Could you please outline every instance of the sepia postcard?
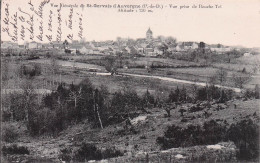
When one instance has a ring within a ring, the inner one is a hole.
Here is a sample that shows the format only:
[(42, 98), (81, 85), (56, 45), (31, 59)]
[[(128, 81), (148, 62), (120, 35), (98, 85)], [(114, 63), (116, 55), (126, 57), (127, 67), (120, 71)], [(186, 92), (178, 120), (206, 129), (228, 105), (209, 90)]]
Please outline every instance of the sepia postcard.
[(109, 0), (1, 0), (1, 115), (0, 121), (1, 141), (1, 162), (41, 163), (106, 162), (112, 163), (139, 162), (154, 163), (233, 162), (259, 162), (260, 90), (260, 0)]

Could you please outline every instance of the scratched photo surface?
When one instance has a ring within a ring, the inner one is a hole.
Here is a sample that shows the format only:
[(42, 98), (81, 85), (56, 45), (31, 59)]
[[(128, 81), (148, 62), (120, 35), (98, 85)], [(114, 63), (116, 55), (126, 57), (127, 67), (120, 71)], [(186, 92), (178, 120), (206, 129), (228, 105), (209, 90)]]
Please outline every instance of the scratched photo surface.
[(1, 162), (148, 162), (259, 162), (260, 88), (260, 0), (230, 0), (161, 0), (157, 1), (149, 0), (39, 0), (1, 0), (1, 144)]

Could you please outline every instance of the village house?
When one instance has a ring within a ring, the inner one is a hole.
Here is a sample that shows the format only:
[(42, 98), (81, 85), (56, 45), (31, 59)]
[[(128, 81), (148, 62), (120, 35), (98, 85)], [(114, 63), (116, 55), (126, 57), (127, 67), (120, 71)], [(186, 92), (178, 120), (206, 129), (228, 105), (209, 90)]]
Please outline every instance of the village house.
[(144, 48), (142, 46), (138, 45), (136, 45), (135, 48), (136, 49), (138, 54), (143, 55), (144, 55)]
[(24, 45), (18, 45), (20, 49), (25, 49), (27, 47)]
[(52, 48), (61, 49), (65, 48), (64, 47), (63, 42), (59, 41), (54, 41), (50, 43), (52, 46)]
[(28, 49), (38, 49), (42, 48), (42, 44), (40, 43), (38, 43), (34, 41), (30, 42), (28, 45)]
[(248, 57), (252, 56), (252, 54), (248, 52), (243, 54), (244, 57)]
[(194, 42), (183, 42), (182, 45), (183, 43), (183, 48), (186, 50), (193, 49), (197, 49), (198, 48), (198, 44)]
[(215, 44), (217, 45), (210, 45), (210, 49), (212, 52), (216, 52), (218, 54), (222, 54), (226, 52), (231, 51), (231, 48), (229, 47), (224, 46), (220, 44)]
[(133, 55), (138, 54), (138, 51), (136, 47), (134, 46), (128, 46), (124, 48), (126, 49), (124, 50), (126, 50), (128, 54), (132, 54)]
[(182, 43), (178, 43), (175, 49), (177, 52), (181, 51), (185, 51), (184, 46)]
[(155, 47), (154, 49), (154, 53), (157, 55), (163, 55), (163, 51), (158, 48), (160, 47)]

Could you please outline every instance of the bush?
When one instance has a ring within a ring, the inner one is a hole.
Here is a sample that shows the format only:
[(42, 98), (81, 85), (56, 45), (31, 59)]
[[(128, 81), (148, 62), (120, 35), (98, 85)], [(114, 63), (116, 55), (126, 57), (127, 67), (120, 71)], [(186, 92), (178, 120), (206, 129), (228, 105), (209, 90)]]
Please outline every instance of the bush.
[(2, 140), (7, 142), (12, 143), (12, 142), (16, 141), (19, 135), (16, 129), (13, 125), (5, 125), (4, 127), (3, 125), (2, 132)]
[(92, 160), (98, 160), (110, 158), (116, 157), (123, 156), (123, 153), (114, 147), (103, 150), (98, 149), (95, 145), (91, 144), (83, 143), (79, 148), (74, 150), (66, 148), (61, 150), (61, 154), (58, 156), (64, 161), (71, 161), (82, 162)]
[(15, 144), (14, 145), (7, 147), (9, 146), (3, 146), (2, 151), (4, 156), (6, 156), (8, 154), (12, 155), (17, 154), (21, 155), (26, 154), (30, 155), (28, 154), (30, 153), (29, 150), (26, 148), (28, 147), (18, 146)]
[(192, 146), (197, 145), (201, 145), (216, 144), (222, 141), (233, 141), (239, 150), (238, 150), (237, 154), (237, 158), (241, 160), (257, 160), (259, 156), (259, 125), (255, 124), (251, 119), (245, 119), (232, 125), (228, 128), (224, 125), (220, 124), (213, 120), (204, 123), (203, 127), (190, 125), (186, 128), (182, 128), (178, 126), (173, 125), (168, 127), (168, 128), (165, 132), (163, 137), (158, 137), (156, 141), (164, 149)]
[(153, 96), (148, 90), (147, 88), (147, 90), (142, 97), (142, 105), (143, 103), (144, 107), (149, 107), (152, 103), (154, 105), (155, 104), (155, 100)]
[(228, 139), (234, 142), (235, 144), (239, 149), (238, 153), (237, 154), (238, 159), (243, 160), (245, 160), (258, 159), (259, 155), (259, 126), (256, 124), (250, 119), (246, 119), (241, 121), (236, 124), (232, 124), (229, 129), (227, 133), (227, 135)]
[(102, 159), (102, 155), (100, 150), (97, 149), (95, 145), (89, 144), (84, 143), (75, 153), (74, 157), (73, 155), (73, 160), (76, 161), (94, 160), (100, 160)]
[(186, 128), (182, 128), (178, 126), (173, 125), (168, 127), (163, 137), (158, 137), (157, 139), (157, 143), (161, 145), (163, 149), (192, 146), (196, 145), (215, 144), (225, 139), (225, 135), (226, 127), (222, 125), (219, 124), (213, 120), (204, 123), (203, 127), (192, 125), (190, 125)]
[(21, 73), (20, 71), (20, 74), (28, 77), (32, 77), (40, 75), (42, 70), (41, 67), (41, 65), (40, 64), (36, 64), (36, 63), (32, 65), (22, 65), (20, 69)]
[(29, 60), (33, 60), (41, 58), (40, 57), (33, 54), (32, 54), (26, 59)]
[(116, 147), (111, 147), (113, 148), (104, 149), (106, 150), (102, 151), (102, 159), (104, 159), (116, 157), (123, 156), (123, 153), (115, 148)]
[(256, 97), (256, 95), (254, 91), (250, 89), (246, 89), (244, 93), (243, 92), (243, 97), (246, 99), (251, 99)]

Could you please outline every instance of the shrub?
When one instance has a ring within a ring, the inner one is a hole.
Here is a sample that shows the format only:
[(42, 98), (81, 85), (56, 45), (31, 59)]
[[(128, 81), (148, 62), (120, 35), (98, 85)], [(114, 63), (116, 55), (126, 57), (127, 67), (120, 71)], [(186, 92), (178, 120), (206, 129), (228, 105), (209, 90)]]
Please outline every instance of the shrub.
[(204, 107), (196, 106), (193, 106), (187, 110), (190, 112), (190, 113), (199, 111), (204, 110)]
[(166, 75), (172, 75), (175, 74), (171, 71), (166, 71)]
[(148, 90), (147, 88), (147, 90), (144, 94), (142, 98), (142, 102), (145, 107), (149, 107), (149, 104), (155, 104), (155, 100), (153, 96)]
[(15, 141), (16, 139), (17, 141), (18, 136), (19, 136), (17, 131), (15, 127), (12, 125), (4, 125), (2, 129), (2, 133), (3, 131), (2, 135), (3, 141), (5, 141), (11, 143)]
[(246, 99), (250, 99), (256, 97), (255, 94), (255, 92), (254, 91), (250, 89), (246, 89), (244, 93), (243, 92), (243, 97)]
[(6, 156), (8, 154), (12, 155), (17, 154), (21, 155), (26, 154), (30, 155), (28, 154), (30, 153), (29, 150), (28, 151), (27, 147), (22, 146), (18, 146), (15, 144), (11, 146), (3, 146), (2, 151), (4, 156)]
[(20, 72), (21, 76), (23, 75), (28, 77), (32, 77), (37, 76), (41, 74), (41, 65), (36, 63), (32, 65), (21, 65)]
[(241, 121), (236, 124), (232, 124), (229, 129), (227, 133), (227, 135), (228, 139), (234, 142), (235, 144), (239, 149), (238, 153), (237, 154), (238, 159), (243, 160), (257, 159), (259, 154), (259, 126), (256, 124), (250, 119), (246, 119)]
[(203, 127), (190, 125), (186, 128), (182, 128), (178, 126), (173, 125), (168, 127), (163, 136), (156, 139), (157, 143), (160, 144), (163, 149), (166, 149), (180, 147), (184, 147), (198, 145), (216, 144), (222, 141), (233, 141), (239, 150), (238, 150), (237, 154), (237, 158), (241, 160), (247, 160), (254, 161), (258, 159), (259, 155), (259, 125), (254, 123), (251, 119), (245, 119), (232, 125), (228, 128), (224, 125), (220, 124), (213, 120), (204, 123)]
[(225, 135), (226, 127), (217, 123), (213, 120), (204, 123), (203, 127), (192, 125), (190, 125), (186, 128), (182, 128), (178, 126), (173, 125), (168, 127), (163, 137), (158, 137), (157, 139), (157, 143), (161, 145), (163, 149), (192, 146), (197, 145), (211, 144), (215, 144), (225, 139)]
[(110, 158), (116, 157), (123, 156), (123, 153), (114, 147), (103, 150), (98, 149), (95, 145), (91, 144), (83, 143), (78, 149), (74, 149), (74, 150), (66, 148), (61, 150), (61, 154), (58, 156), (64, 161), (72, 161), (81, 162), (91, 160), (98, 160)]
[(80, 148), (76, 151), (74, 157), (73, 155), (73, 160), (76, 161), (95, 160), (100, 160), (102, 159), (102, 155), (100, 150), (97, 149), (95, 145), (91, 144), (87, 144), (85, 143), (83, 144), (82, 144)]
[(226, 126), (222, 125), (223, 124), (218, 123), (214, 120), (210, 120), (212, 121), (205, 122), (203, 126), (203, 133), (202, 140), (202, 144), (215, 144), (221, 141), (222, 141), (226, 140), (225, 136), (226, 134), (226, 130), (227, 130)]
[(106, 150), (102, 151), (102, 159), (104, 159), (116, 157), (123, 156), (123, 153), (115, 148), (116, 147), (111, 147), (113, 148), (104, 149)]

